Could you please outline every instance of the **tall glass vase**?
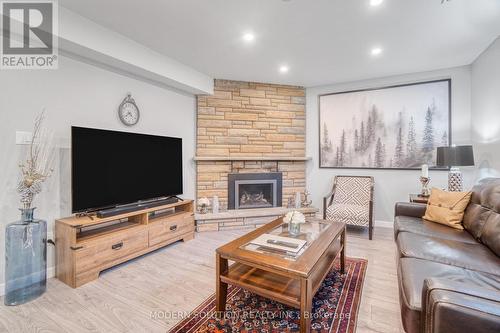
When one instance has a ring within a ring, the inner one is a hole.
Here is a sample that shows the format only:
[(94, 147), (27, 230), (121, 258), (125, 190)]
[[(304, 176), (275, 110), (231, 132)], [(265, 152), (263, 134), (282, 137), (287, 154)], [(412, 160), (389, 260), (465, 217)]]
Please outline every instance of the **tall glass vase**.
[(46, 221), (33, 218), (34, 208), (21, 209), (21, 220), (7, 225), (5, 237), (5, 260), (6, 264), (5, 271), (5, 294), (4, 305), (19, 305), (25, 303), (38, 297), (44, 293), (46, 289), (47, 230), (47, 226)]

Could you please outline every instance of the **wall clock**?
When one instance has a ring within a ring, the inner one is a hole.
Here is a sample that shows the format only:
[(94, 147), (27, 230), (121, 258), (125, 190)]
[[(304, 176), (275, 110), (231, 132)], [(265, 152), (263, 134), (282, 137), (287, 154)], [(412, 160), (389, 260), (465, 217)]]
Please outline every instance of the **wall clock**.
[(129, 92), (119, 106), (118, 110), (118, 114), (121, 121), (124, 125), (129, 126), (133, 126), (139, 122), (140, 114), (139, 109), (136, 104), (134, 100)]

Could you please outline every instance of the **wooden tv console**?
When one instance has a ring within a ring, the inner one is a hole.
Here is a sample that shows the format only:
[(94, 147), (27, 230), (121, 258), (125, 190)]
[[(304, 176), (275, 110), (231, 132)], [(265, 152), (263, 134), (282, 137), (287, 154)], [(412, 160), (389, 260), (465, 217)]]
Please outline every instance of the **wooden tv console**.
[(56, 234), (56, 277), (71, 287), (75, 288), (98, 278), (100, 272), (111, 267), (147, 253), (179, 240), (187, 241), (193, 238), (195, 230), (193, 204), (193, 200), (185, 200), (175, 203), (131, 212), (105, 218), (91, 217), (87, 216), (81, 217), (74, 216), (56, 220), (55, 228)]

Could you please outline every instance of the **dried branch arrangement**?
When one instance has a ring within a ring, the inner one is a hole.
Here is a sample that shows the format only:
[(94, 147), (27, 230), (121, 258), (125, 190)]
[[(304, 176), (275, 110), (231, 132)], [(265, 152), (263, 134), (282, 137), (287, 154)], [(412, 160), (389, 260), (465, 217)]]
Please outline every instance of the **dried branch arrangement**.
[(23, 208), (31, 208), (34, 197), (42, 191), (42, 183), (50, 176), (53, 171), (51, 167), (53, 159), (53, 151), (51, 147), (49, 138), (43, 130), (42, 126), (45, 115), (43, 111), (35, 120), (34, 129), (32, 135), (31, 143), (29, 144), (28, 153), (25, 161), (19, 164), (21, 172), (21, 180), (19, 181), (17, 189), (20, 194)]

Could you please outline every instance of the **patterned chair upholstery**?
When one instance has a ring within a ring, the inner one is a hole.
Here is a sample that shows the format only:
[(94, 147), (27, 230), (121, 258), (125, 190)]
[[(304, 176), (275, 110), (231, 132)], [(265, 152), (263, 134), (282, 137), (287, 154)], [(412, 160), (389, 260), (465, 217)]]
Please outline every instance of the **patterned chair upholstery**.
[(367, 176), (335, 176), (332, 192), (324, 198), (324, 206), (323, 211), (324, 219), (342, 222), (350, 225), (365, 226), (369, 227), (369, 239), (372, 240), (373, 226), (373, 193), (374, 181), (373, 177)]

